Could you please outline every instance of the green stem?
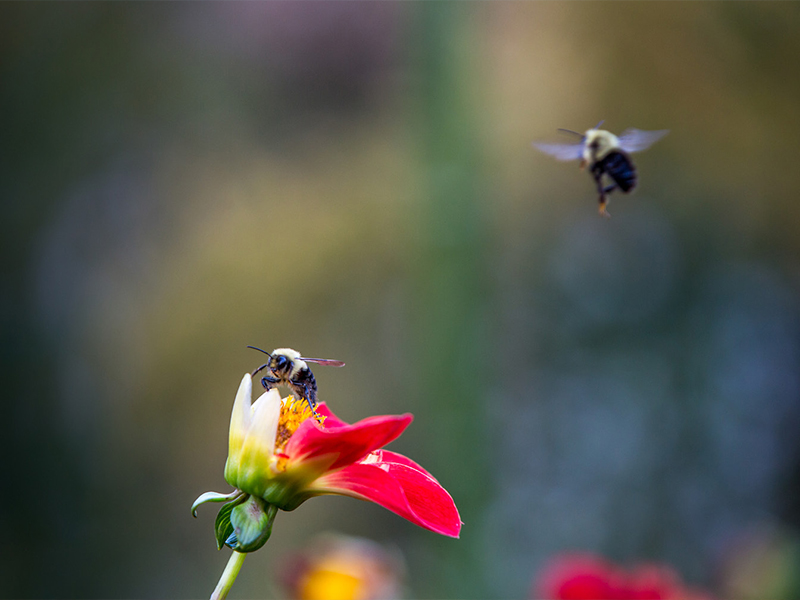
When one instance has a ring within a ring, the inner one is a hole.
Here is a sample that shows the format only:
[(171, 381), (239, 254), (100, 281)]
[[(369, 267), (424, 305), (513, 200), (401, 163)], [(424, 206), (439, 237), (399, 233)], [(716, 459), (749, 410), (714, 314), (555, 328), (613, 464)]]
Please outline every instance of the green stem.
[(240, 570), (246, 554), (233, 551), (232, 555), (228, 562), (224, 571), (215, 589), (209, 600), (224, 600), (227, 596)]

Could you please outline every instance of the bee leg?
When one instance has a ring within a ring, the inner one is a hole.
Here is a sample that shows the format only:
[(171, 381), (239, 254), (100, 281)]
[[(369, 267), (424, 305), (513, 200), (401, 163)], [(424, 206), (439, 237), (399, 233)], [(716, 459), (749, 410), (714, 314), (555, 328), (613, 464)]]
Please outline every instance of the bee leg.
[(315, 418), (319, 422), (321, 422), (321, 416), (317, 413), (316, 408), (316, 403), (313, 392), (306, 383), (303, 383), (295, 381), (290, 381), (290, 383), (298, 388), (302, 389), (302, 396), (307, 402)]
[[(602, 179), (602, 170), (598, 168), (593, 168), (592, 171), (596, 184), (599, 197), (599, 214), (604, 217), (609, 217), (610, 215), (606, 209), (607, 201), (606, 194), (608, 190), (603, 186)], [(608, 186), (612, 188), (613, 190), (613, 186)]]
[(599, 200), (599, 215), (607, 218), (611, 216), (606, 209), (607, 205), (607, 200), (605, 196), (601, 196)]
[(605, 194), (603, 185), (602, 180), (603, 171), (595, 166), (592, 167), (591, 172), (596, 184), (597, 190), (600, 196), (601, 200), (604, 199)]
[(607, 198), (607, 194), (617, 188), (617, 184), (611, 184), (602, 189), (600, 196), (599, 203), (600, 201), (599, 214), (602, 216), (607, 218), (611, 216), (606, 209), (608, 202)]
[(306, 399), (308, 403), (312, 413), (314, 417), (318, 423), (322, 423), (322, 418), (320, 414), (316, 411), (316, 405), (310, 398), (306, 396)]
[(280, 381), (273, 377), (264, 377), (261, 379), (261, 383), (265, 390), (269, 390)]

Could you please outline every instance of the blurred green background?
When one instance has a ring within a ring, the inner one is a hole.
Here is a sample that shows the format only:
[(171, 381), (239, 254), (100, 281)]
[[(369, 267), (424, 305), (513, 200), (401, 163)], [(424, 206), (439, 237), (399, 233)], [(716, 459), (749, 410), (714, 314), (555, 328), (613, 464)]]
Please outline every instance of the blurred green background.
[[(318, 532), (334, 530), (393, 544), (407, 556), (410, 596), (426, 598), (522, 598), (545, 559), (565, 549), (593, 550), (621, 562), (656, 560), (674, 565), (689, 582), (731, 597), (730, 555), (755, 534), (779, 541), (792, 565), (800, 516), (800, 172), (795, 164), (800, 128), (800, 3), (349, 3), (0, 3), (0, 378), (4, 400), (1, 588), (3, 597), (203, 597), (211, 593), (228, 557), (214, 546), (212, 508), (191, 519), (189, 505), (204, 490), (228, 491), (222, 476), (231, 406), (241, 375), (262, 363), (247, 343), (347, 361), (346, 369), (315, 369), (322, 397), (346, 420), (411, 410), (416, 421), (393, 446), (428, 468), (452, 494), (465, 521), (460, 541), (437, 537), (370, 503), (321, 497), (277, 518), (271, 542), (247, 561), (230, 597), (276, 597), (275, 564)], [(555, 139), (556, 127), (585, 130), (602, 118), (609, 129), (671, 129), (670, 136), (636, 158), (641, 184), (633, 196), (611, 196), (611, 220), (598, 218), (593, 182), (573, 164), (559, 163), (531, 148), (532, 139)], [(785, 597), (798, 589), (774, 577), (754, 589)]]

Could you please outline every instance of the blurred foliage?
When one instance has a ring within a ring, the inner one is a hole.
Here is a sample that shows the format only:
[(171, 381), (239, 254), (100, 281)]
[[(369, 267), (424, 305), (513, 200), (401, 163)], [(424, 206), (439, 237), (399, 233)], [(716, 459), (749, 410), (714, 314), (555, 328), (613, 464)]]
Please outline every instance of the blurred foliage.
[[(798, 239), (800, 176), (792, 163), (800, 126), (797, 66), (800, 6), (795, 3), (264, 3), (225, 4), (9, 3), (0, 4), (0, 198), (0, 354), (6, 413), (2, 438), (7, 486), (0, 512), (6, 534), (0, 569), (7, 597), (198, 597), (210, 593), (226, 561), (215, 549), (211, 514), (192, 520), (188, 508), (199, 492), (222, 483), (228, 420), (237, 383), (260, 359), (244, 346), (287, 347), (348, 362), (346, 369), (316, 370), (322, 398), (349, 422), (372, 414), (412, 411), (417, 419), (395, 448), (425, 465), (451, 491), (465, 521), (461, 541), (439, 539), (374, 506), (331, 497), (277, 518), (272, 539), (241, 573), (233, 597), (270, 596), (269, 565), (325, 528), (392, 543), (407, 556), (410, 594), (416, 597), (521, 597), (548, 556), (565, 549), (587, 549), (622, 563), (653, 559), (674, 565), (690, 583), (752, 597), (752, 582), (721, 582), (726, 552), (741, 533), (763, 525), (794, 541), (800, 522)], [(584, 130), (602, 119), (610, 130), (670, 128), (670, 136), (636, 159), (641, 181), (634, 197), (611, 196), (611, 220), (598, 220), (590, 177), (532, 150), (531, 140), (554, 137), (556, 127)]]

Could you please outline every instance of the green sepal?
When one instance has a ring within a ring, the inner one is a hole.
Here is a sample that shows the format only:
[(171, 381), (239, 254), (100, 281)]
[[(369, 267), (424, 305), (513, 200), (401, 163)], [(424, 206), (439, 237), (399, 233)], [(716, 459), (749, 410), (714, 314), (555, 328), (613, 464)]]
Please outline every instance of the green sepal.
[(215, 523), (215, 533), (218, 549), (222, 549), (225, 544), (228, 537), (233, 533), (234, 529), (231, 523), (230, 518), (231, 513), (236, 506), (247, 500), (246, 494), (241, 496), (226, 504), (219, 510)]
[(202, 494), (196, 499), (191, 508), (193, 517), (197, 517), (196, 511), (199, 506), (205, 503), (212, 502), (228, 502), (236, 499), (245, 494), (240, 490), (237, 489), (228, 494), (223, 494), (215, 492), (207, 492)]
[[(229, 522), (232, 529), (224, 529), (223, 533), (230, 533), (226, 536), (225, 543), (237, 552), (245, 553), (255, 551), (261, 548), (270, 537), (273, 523), (278, 510), (276, 506), (268, 504), (258, 497), (251, 495), (244, 501), (231, 508)], [(221, 538), (218, 532), (218, 543)]]

